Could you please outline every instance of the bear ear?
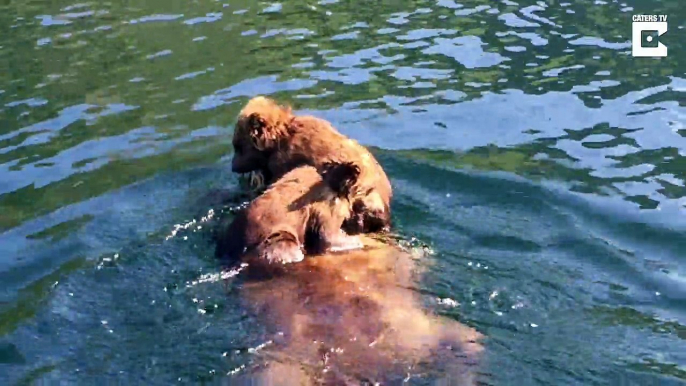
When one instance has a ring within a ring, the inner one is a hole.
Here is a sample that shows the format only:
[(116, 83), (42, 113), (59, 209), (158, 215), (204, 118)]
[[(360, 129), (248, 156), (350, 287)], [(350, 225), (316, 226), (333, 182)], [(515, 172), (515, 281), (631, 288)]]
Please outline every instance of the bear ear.
[(268, 147), (268, 138), (266, 138), (266, 120), (257, 113), (252, 113), (247, 119), (246, 125), (251, 139), (256, 149), (263, 151)]
[(323, 179), (329, 186), (332, 190), (342, 196), (349, 196), (353, 194), (353, 186), (357, 183), (361, 170), (355, 163), (349, 162), (344, 163), (328, 162), (323, 165), (322, 175)]

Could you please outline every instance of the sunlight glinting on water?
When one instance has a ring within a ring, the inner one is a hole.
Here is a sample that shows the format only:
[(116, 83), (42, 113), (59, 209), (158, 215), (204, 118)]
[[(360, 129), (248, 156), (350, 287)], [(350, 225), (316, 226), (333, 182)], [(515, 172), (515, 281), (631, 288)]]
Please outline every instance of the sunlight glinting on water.
[[(202, 223), (210, 221), (215, 215), (214, 209), (210, 209), (206, 215), (202, 217), (199, 221), (195, 219), (183, 224), (175, 224), (173, 228), (174, 228), (169, 235), (164, 238), (167, 240), (174, 238), (180, 230), (188, 229), (198, 223)], [(202, 225), (198, 225), (194, 230), (194, 232), (202, 229)]]
[(221, 280), (226, 280), (234, 277), (238, 275), (243, 270), (248, 267), (248, 263), (242, 263), (239, 267), (228, 270), (223, 271), (216, 273), (210, 273), (204, 274), (194, 280), (187, 283), (186, 288), (194, 287), (200, 284), (217, 282)]

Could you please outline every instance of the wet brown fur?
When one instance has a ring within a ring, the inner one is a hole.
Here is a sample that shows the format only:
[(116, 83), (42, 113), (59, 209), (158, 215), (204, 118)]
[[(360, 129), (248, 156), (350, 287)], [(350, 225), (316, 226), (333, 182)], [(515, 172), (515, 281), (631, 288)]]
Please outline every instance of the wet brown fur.
[(267, 267), (279, 263), (297, 262), (303, 259), (305, 253), (315, 254), (334, 249), (348, 249), (361, 247), (359, 239), (345, 234), (341, 229), (341, 224), (350, 214), (354, 193), (351, 188), (360, 172), (355, 164), (326, 164), (320, 172), (310, 166), (303, 166), (293, 169), (271, 185), (264, 193), (251, 202), (249, 206), (237, 214), (227, 231), (222, 233), (218, 239), (216, 255), (233, 260), (242, 259), (250, 264)]
[(392, 198), (392, 189), (389, 179), (380, 165), (374, 157), (364, 146), (340, 133), (328, 121), (311, 116), (295, 116), (289, 107), (281, 106), (269, 98), (258, 96), (250, 100), (239, 114), (234, 133), (233, 142), (235, 152), (232, 163), (232, 171), (240, 173), (262, 174), (266, 183), (273, 181), (299, 165), (307, 164), (320, 169), (325, 164), (331, 162), (353, 162), (360, 166), (361, 173), (354, 188), (359, 194), (359, 198), (353, 204), (353, 212), (343, 225), (347, 233), (372, 232), (389, 229), (390, 223), (390, 202)]
[(261, 357), (256, 368), (247, 368), (230, 378), (231, 385), (352, 385), (369, 384), (396, 385), (408, 376), (433, 378), (437, 384), (475, 385), (476, 367), (482, 347), (479, 343), (481, 336), (476, 330), (452, 320), (432, 315), (424, 309), (418, 292), (411, 289), (416, 286), (418, 270), (413, 256), (394, 245), (389, 245), (362, 235), (365, 249), (318, 256), (288, 267), (288, 273), (269, 280), (248, 282), (241, 288), (241, 296), (247, 306), (270, 330), (264, 340), (267, 344), (255, 354)]

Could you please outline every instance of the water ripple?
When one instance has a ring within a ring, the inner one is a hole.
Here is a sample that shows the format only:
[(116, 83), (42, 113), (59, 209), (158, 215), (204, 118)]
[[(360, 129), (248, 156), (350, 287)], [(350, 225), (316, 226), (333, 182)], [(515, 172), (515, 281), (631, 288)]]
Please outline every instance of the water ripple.
[(156, 14), (152, 15), (146, 16), (136, 19), (130, 20), (129, 23), (132, 24), (146, 23), (155, 22), (159, 22), (174, 21), (183, 17), (183, 14)]

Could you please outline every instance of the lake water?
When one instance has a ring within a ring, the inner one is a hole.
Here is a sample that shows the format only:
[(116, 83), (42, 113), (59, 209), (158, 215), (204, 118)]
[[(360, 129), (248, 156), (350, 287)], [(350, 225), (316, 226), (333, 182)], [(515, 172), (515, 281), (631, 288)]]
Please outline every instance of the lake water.
[[(209, 237), (210, 205), (201, 198), (216, 189), (237, 189), (237, 177), (229, 171), (231, 133), (237, 112), (249, 97), (264, 93), (329, 120), (344, 133), (371, 147), (391, 178), (395, 190), (394, 223), (397, 232), (436, 251), (421, 292), (430, 298), (455, 299), (460, 306), (436, 309), (486, 335), (481, 383), (491, 385), (686, 384), (686, 61), (686, 12), (682, 1), (519, 0), (487, 1), (295, 1), (271, 3), (249, 1), (169, 0), (92, 2), (0, 1), (0, 384), (97, 383), (154, 384), (220, 382), (227, 372), (249, 361), (249, 354), (223, 357), (228, 349), (259, 345), (259, 324), (244, 315), (226, 283), (203, 276), (220, 273)], [(631, 57), (631, 15), (668, 14), (667, 57), (659, 59)]]

